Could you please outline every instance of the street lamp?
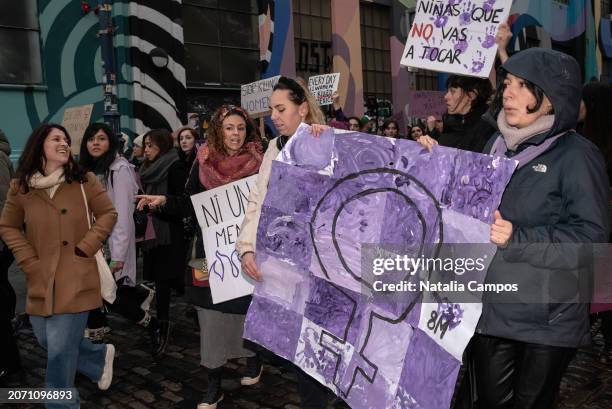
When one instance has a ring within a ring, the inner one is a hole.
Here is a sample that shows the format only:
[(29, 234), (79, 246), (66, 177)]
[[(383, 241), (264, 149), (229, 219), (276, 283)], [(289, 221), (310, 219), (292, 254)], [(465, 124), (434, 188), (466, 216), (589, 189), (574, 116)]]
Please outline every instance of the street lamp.
[(158, 47), (151, 50), (149, 54), (150, 54), (151, 59), (154, 66), (158, 68), (164, 68), (168, 65), (169, 57), (166, 51), (161, 48)]

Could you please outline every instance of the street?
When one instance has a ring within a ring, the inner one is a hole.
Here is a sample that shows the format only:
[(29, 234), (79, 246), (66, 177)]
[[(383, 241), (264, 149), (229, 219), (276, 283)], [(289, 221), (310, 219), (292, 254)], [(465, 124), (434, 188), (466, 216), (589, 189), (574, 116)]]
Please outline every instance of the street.
[[(165, 356), (156, 362), (151, 356), (147, 334), (143, 329), (116, 315), (110, 314), (109, 321), (112, 331), (107, 340), (117, 347), (113, 384), (107, 392), (99, 391), (96, 384), (83, 376), (77, 375), (76, 385), (79, 389), (84, 409), (157, 408), (184, 408), (195, 409), (206, 388), (206, 375), (199, 365), (199, 334), (194, 321), (184, 314), (191, 307), (179, 298), (171, 305), (172, 341)], [(298, 409), (299, 405), (295, 375), (291, 365), (271, 354), (266, 354), (264, 374), (260, 383), (250, 387), (240, 386), (239, 379), (244, 370), (245, 359), (233, 361), (226, 365), (222, 384), (226, 397), (219, 405), (219, 409), (253, 409), (258, 408), (281, 409)], [(597, 334), (592, 347), (580, 350), (567, 372), (562, 383), (560, 409), (608, 409), (612, 407), (612, 369), (597, 361), (597, 353), (602, 347), (602, 336)], [(18, 330), (18, 341), (25, 373), (10, 386), (40, 387), (44, 385), (45, 352), (37, 343), (28, 324)], [(18, 295), (18, 312), (24, 311), (25, 285), (22, 273), (14, 265), (8, 275)], [(347, 408), (341, 401), (328, 408)], [(9, 406), (25, 408), (41, 406), (23, 404)]]

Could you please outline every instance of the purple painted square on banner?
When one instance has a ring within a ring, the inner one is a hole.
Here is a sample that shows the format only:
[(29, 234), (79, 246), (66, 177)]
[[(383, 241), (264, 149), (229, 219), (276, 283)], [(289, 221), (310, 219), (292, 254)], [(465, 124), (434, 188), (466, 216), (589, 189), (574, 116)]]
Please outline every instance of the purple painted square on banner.
[[(433, 292), (422, 291), (395, 298), (378, 296), (371, 258), (365, 246), (397, 245), (410, 257), (436, 257), (445, 243), (481, 243), (492, 254), (496, 251), (489, 241), (489, 221), (516, 166), (516, 161), (446, 148), (436, 148), (430, 153), (412, 141), (396, 140), (352, 132), (325, 131), (320, 138), (313, 138), (307, 126), (301, 126), (272, 164), (269, 188), (263, 204), (257, 236), (257, 261), (264, 278), (256, 287), (245, 325), (245, 337), (292, 361), (339, 396), (353, 408), (373, 409), (386, 408), (449, 408), (462, 353), (473, 333), (481, 311), (480, 304), (460, 306), (462, 316), (443, 337), (427, 328), (432, 311), (447, 311)], [(482, 273), (476, 281), (485, 280)]]
[(280, 356), (289, 360), (293, 359), (301, 328), (302, 316), (264, 297), (253, 297), (250, 308), (259, 313), (255, 314), (249, 314), (245, 322), (245, 331), (250, 339), (260, 344), (265, 346)]

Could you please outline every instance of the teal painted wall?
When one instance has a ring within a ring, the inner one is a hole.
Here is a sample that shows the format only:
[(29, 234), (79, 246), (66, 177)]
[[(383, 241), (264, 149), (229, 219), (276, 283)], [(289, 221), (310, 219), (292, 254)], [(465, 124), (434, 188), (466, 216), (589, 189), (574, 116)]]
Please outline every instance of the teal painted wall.
[[(12, 159), (18, 158), (28, 136), (35, 127), (44, 122), (61, 122), (64, 110), (70, 107), (94, 103), (92, 122), (101, 121), (103, 114), (101, 78), (102, 73), (100, 44), (96, 34), (98, 30), (98, 16), (92, 12), (85, 15), (81, 12), (80, 1), (68, 0), (38, 0), (38, 8), (40, 31), (40, 38), (44, 83), (37, 87), (9, 86), (0, 84), (0, 104), (2, 111), (0, 126), (6, 133), (11, 143), (13, 150)], [(118, 71), (118, 80), (119, 108), (121, 115), (121, 128), (128, 134), (133, 134), (131, 95), (130, 78), (128, 47), (124, 44), (128, 30), (127, 15), (128, 6), (126, 2), (115, 1), (113, 10), (114, 24), (118, 27), (116, 46), (116, 64)], [(89, 0), (93, 10), (97, 1)]]

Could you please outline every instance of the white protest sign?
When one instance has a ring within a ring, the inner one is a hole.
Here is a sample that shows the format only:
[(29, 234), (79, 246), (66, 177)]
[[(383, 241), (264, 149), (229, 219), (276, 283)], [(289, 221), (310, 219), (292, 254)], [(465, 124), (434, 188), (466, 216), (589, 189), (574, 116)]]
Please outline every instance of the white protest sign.
[(317, 101), (319, 105), (328, 105), (333, 103), (332, 94), (338, 90), (340, 75), (339, 73), (333, 73), (331, 74), (326, 74), (309, 77), (308, 88)]
[(257, 174), (226, 185), (191, 196), (192, 203), (202, 232), (209, 274), (209, 281), (214, 305), (215, 304), (248, 295), (253, 292), (254, 284), (252, 280), (241, 271), (241, 264), (236, 250), (235, 245), (246, 210), (251, 186), (254, 186)]
[(496, 56), (497, 47), (495, 37), (499, 25), (507, 20), (513, 0), (451, 0), (443, 2), (439, 0), (418, 0), (415, 16), (400, 63), (406, 66), (485, 78), (488, 77)]
[(72, 107), (65, 109), (61, 124), (65, 127), (69, 134), (71, 139), (71, 150), (74, 155), (79, 155), (81, 142), (85, 130), (89, 125), (93, 108), (93, 104), (88, 104), (82, 106)]
[(276, 76), (247, 84), (241, 85), (241, 106), (251, 115), (264, 114), (269, 111), (269, 101), (274, 87), (281, 76)]

